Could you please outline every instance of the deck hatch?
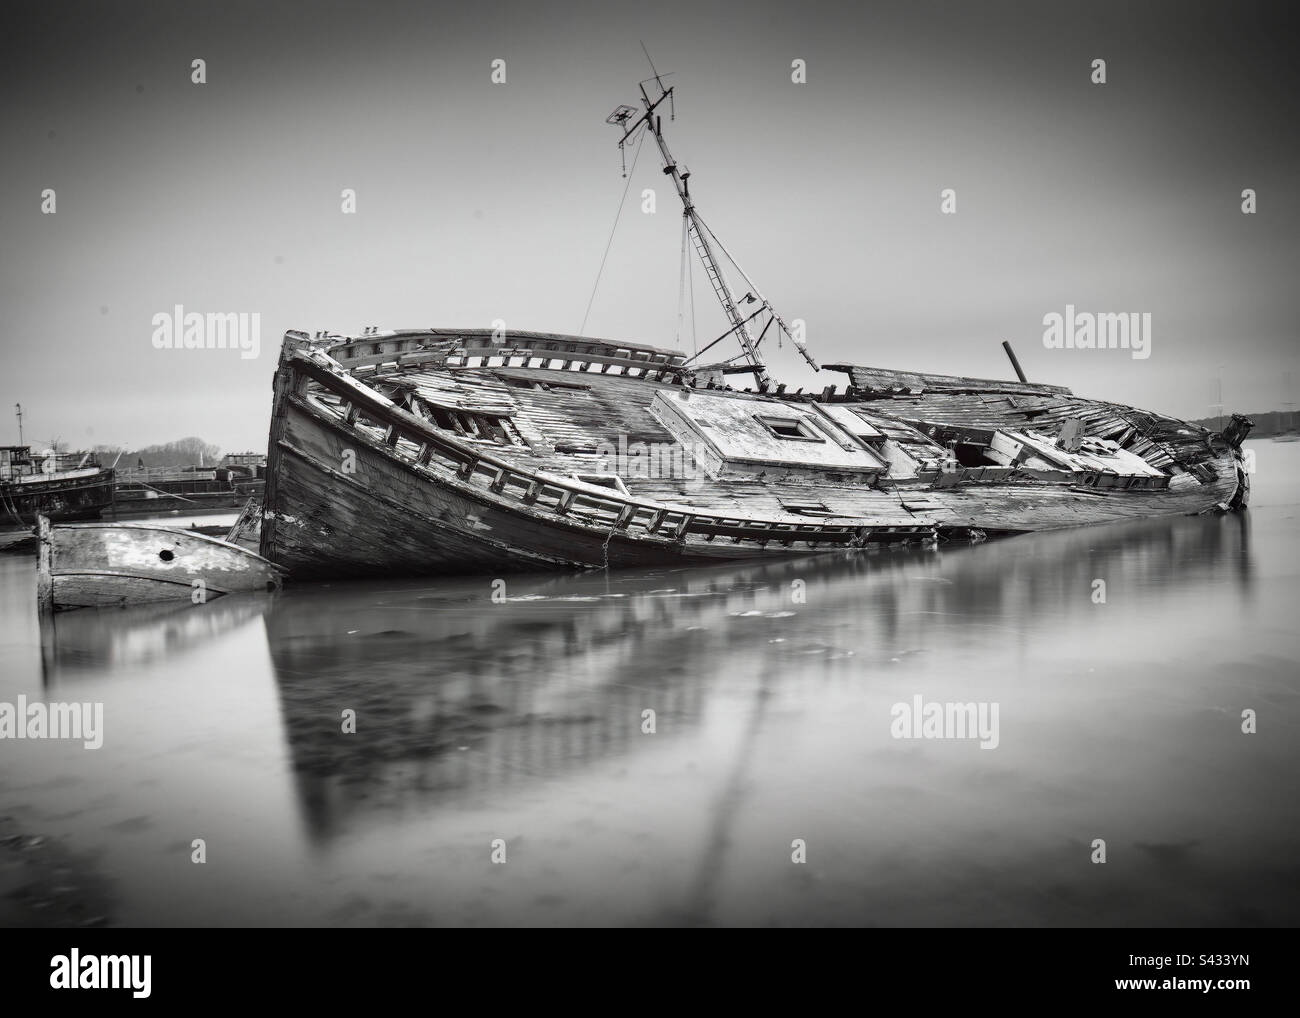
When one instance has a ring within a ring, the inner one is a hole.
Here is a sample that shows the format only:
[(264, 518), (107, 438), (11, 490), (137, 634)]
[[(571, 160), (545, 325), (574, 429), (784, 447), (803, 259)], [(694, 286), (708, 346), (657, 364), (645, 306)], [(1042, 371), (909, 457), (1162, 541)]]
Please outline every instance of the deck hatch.
[(683, 449), (687, 449), (710, 478), (791, 472), (841, 473), (874, 475), (884, 472), (888, 466), (875, 450), (860, 442), (832, 420), (823, 419), (806, 405), (771, 399), (753, 399), (735, 395), (714, 395), (704, 391), (658, 391), (650, 404), (650, 413)]
[(762, 425), (772, 434), (778, 438), (787, 440), (802, 441), (823, 442), (827, 440), (815, 431), (810, 422), (800, 418), (792, 417), (784, 417), (755, 414), (753, 418)]

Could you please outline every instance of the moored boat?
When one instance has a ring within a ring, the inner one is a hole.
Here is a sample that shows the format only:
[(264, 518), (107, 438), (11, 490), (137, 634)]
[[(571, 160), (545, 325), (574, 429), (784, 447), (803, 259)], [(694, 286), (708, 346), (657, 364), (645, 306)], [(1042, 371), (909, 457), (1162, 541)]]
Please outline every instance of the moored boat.
[(100, 466), (93, 454), (63, 454), (52, 452), (34, 457), (29, 446), (0, 446), (0, 528), (31, 531), (40, 515), (59, 521), (97, 518), (103, 510), (114, 503), (114, 469)]

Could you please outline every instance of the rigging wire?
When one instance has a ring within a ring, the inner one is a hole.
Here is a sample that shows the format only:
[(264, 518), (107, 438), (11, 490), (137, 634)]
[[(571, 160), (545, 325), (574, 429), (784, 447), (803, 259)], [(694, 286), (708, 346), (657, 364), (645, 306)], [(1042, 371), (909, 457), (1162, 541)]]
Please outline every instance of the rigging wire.
[[(736, 262), (708, 224), (696, 213), (697, 221), (713, 240), (728, 263), (734, 268), (749, 287), (751, 293), (754, 297), (763, 301), (764, 305), (770, 308), (765, 299), (759, 294), (756, 286), (740, 265)], [(778, 330), (777, 334), (778, 348), (782, 348), (781, 333), (789, 334), (783, 321), (778, 320)]]
[[(699, 348), (696, 327), (696, 319), (694, 289), (694, 263), (693, 259), (688, 259), (688, 284), (690, 301), (691, 317), (691, 326), (692, 340), (694, 351), (694, 357), (698, 357), (700, 351)], [(684, 216), (684, 228), (686, 226)]]
[[(717, 246), (726, 262), (731, 265), (740, 276), (749, 286), (749, 292), (738, 299), (733, 296), (733, 303), (739, 314), (739, 309), (748, 297), (755, 301), (761, 300), (761, 309), (765, 308), (775, 316), (768, 302), (758, 293), (757, 288), (753, 282), (730, 254), (729, 252), (717, 237), (710, 227), (696, 211), (695, 216), (697, 228), (710, 237)], [(761, 342), (761, 336), (759, 341), (753, 344), (754, 355), (751, 357), (751, 361), (756, 364), (762, 363), (757, 359), (757, 353), (758, 347)], [(741, 342), (743, 348), (743, 342), (740, 338), (740, 328), (732, 329), (732, 334), (736, 336), (737, 340)], [(779, 329), (777, 334), (778, 338), (778, 347), (781, 347), (780, 338), (781, 332), (784, 329)], [(746, 322), (750, 321), (756, 316), (758, 312), (749, 316)], [(723, 270), (721, 262), (718, 264), (719, 271)], [(698, 350), (696, 356), (700, 353)], [(704, 348), (707, 350), (708, 346)]]
[(578, 334), (583, 336), (590, 312), (608, 256), (634, 174), (636, 164), (647, 132), (642, 128), (637, 144), (631, 167), (628, 172), (627, 180), (601, 262), (596, 277), (583, 320)]
[(680, 350), (681, 344), (685, 304), (686, 278), (688, 263), (687, 236), (688, 228), (687, 219), (683, 215), (679, 275), (679, 288), (675, 345)]

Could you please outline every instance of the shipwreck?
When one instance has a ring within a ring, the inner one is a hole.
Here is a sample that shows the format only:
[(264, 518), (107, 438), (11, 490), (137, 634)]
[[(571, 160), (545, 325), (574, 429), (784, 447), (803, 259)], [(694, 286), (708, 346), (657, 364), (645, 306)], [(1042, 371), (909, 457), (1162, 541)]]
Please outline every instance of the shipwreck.
[[(1013, 357), (1016, 381), (894, 371), (852, 364), (825, 365), (846, 377), (843, 391), (790, 392), (768, 374), (760, 348), (770, 334), (787, 335), (813, 367), (822, 369), (701, 218), (684, 168), (673, 158), (664, 136), (661, 109), (674, 93), (657, 75), (641, 85), (641, 109), (621, 105), (608, 120), (621, 131), (620, 145), (652, 137), (682, 203), (685, 229), (731, 328), (694, 356), (641, 344), (557, 334), (476, 329), (368, 330), (359, 336), (287, 332), (275, 376), (260, 554), (297, 579), (688, 564), (1004, 535), (1140, 518), (1245, 508), (1250, 484), (1241, 449), (1252, 422), (1235, 414), (1220, 433), (1134, 407), (1076, 396), (1066, 387), (1027, 381)], [(727, 360), (702, 364), (699, 357), (726, 340), (740, 349)], [(741, 296), (724, 271), (723, 259), (745, 280)], [(747, 374), (754, 382), (743, 390), (730, 383)]]

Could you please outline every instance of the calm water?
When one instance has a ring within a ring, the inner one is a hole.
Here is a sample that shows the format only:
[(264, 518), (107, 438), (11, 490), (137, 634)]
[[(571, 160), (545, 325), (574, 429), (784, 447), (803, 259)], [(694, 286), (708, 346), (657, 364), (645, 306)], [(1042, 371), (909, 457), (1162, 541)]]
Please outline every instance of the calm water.
[[(100, 882), (112, 924), (451, 924), (1255, 925), (1300, 922), (1300, 698), (1297, 694), (1300, 445), (1261, 441), (1252, 510), (1244, 516), (1186, 518), (1027, 537), (975, 546), (689, 570), (507, 579), (504, 603), (493, 603), (490, 578), (298, 587), (274, 599), (222, 600), (205, 606), (62, 615), (43, 636), (34, 611), (34, 560), (0, 555), (0, 702), (26, 697), (104, 703), (105, 745), (95, 752), (70, 743), (0, 741), (0, 817), (69, 851), (79, 881)], [(919, 695), (927, 700), (998, 703), (999, 744), (891, 738), (891, 707)], [(1258, 734), (1243, 735), (1241, 712), (1256, 710)], [(206, 839), (207, 863), (190, 862), (193, 839)], [(1106, 864), (1090, 862), (1094, 839), (1106, 840)], [(493, 839), (505, 840), (506, 864), (491, 863)], [(793, 840), (806, 842), (807, 863), (791, 863)], [(341, 732), (343, 711), (356, 711), (356, 734)], [(1093, 604), (1093, 580), (1106, 581), (1106, 604)], [(655, 734), (642, 733), (643, 710), (655, 710)]]

